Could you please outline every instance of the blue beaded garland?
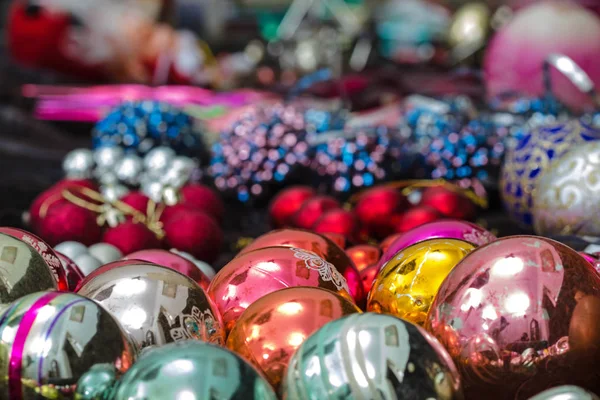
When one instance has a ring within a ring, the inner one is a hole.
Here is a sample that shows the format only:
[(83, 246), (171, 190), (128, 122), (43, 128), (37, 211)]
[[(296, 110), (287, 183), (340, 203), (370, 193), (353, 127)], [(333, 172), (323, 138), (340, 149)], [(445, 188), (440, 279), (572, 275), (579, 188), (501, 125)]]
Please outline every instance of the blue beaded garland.
[(203, 147), (202, 139), (194, 132), (194, 126), (192, 117), (174, 106), (161, 102), (147, 100), (149, 101), (127, 101), (116, 107), (97, 123), (92, 134), (92, 148), (120, 146), (128, 152), (135, 152), (141, 155), (145, 154), (156, 146), (167, 146), (173, 149), (179, 154), (193, 156), (198, 156), (202, 153)]

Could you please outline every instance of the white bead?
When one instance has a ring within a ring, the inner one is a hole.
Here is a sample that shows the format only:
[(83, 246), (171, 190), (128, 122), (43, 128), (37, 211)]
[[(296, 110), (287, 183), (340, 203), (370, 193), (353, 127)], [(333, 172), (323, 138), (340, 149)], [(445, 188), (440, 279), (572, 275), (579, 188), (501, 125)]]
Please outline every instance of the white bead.
[(126, 186), (118, 184), (113, 185), (109, 185), (103, 186), (100, 188), (101, 195), (108, 201), (113, 202), (120, 199), (129, 193), (129, 189)]
[(124, 256), (119, 249), (112, 245), (107, 243), (98, 243), (89, 247), (89, 254), (96, 258), (104, 264), (116, 261), (122, 258)]
[(176, 155), (175, 151), (169, 147), (161, 146), (153, 149), (145, 156), (143, 161), (145, 169), (148, 171), (161, 171), (168, 167), (172, 160)]
[(54, 250), (59, 252), (63, 254), (69, 258), (73, 260), (77, 257), (81, 255), (88, 254), (88, 247), (79, 242), (73, 241), (67, 241), (59, 244), (54, 247)]
[(94, 257), (88, 254), (83, 254), (73, 259), (73, 260), (85, 276), (89, 275), (89, 274), (104, 264)]
[(115, 146), (116, 147), (103, 147), (95, 150), (93, 156), (97, 166), (97, 168), (106, 170), (107, 169), (112, 169), (118, 161), (122, 159), (124, 155), (123, 148)]
[(75, 149), (68, 153), (65, 157), (62, 164), (64, 172), (68, 178), (77, 179), (87, 179), (92, 177), (94, 165), (93, 153), (87, 149)]
[(114, 171), (118, 179), (123, 182), (131, 185), (135, 185), (139, 182), (139, 177), (143, 170), (143, 163), (140, 157), (133, 155), (127, 155), (116, 164)]
[(141, 191), (152, 200), (157, 203), (162, 201), (164, 186), (159, 182), (155, 181), (153, 182), (145, 182), (141, 187)]

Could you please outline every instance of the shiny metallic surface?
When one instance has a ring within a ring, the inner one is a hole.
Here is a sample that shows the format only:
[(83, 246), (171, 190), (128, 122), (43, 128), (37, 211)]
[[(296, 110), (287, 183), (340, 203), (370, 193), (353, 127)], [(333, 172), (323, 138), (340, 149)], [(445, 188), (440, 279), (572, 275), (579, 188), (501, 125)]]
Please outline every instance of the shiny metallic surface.
[(143, 161), (144, 167), (146, 171), (151, 171), (162, 172), (168, 167), (172, 160), (176, 155), (175, 151), (169, 147), (161, 146), (153, 149), (148, 152), (144, 157)]
[(8, 235), (21, 240), (33, 247), (42, 257), (48, 266), (56, 282), (58, 290), (67, 290), (68, 286), (67, 281), (67, 277), (60, 260), (57, 254), (50, 245), (32, 233), (17, 228), (7, 227), (0, 227), (0, 233)]
[(278, 246), (293, 247), (308, 250), (317, 254), (328, 262), (334, 265), (337, 270), (343, 275), (347, 282), (350, 292), (357, 303), (361, 303), (366, 295), (362, 290), (360, 282), (359, 272), (349, 256), (344, 252), (343, 248), (338, 245), (329, 238), (319, 234), (299, 229), (282, 229), (269, 232), (257, 238), (240, 252), (238, 256), (263, 247)]
[(432, 306), (425, 326), (447, 349), (462, 375), (465, 394), (470, 398), (503, 399), (526, 399), (551, 387), (566, 384), (574, 384), (596, 392), (600, 391), (600, 277), (576, 251), (556, 241), (536, 236), (513, 236), (500, 239), (473, 251), (454, 268), (442, 284)]
[(140, 348), (152, 345), (158, 345), (181, 340), (194, 339), (223, 344), (225, 339), (222, 321), (217, 309), (212, 301), (200, 287), (193, 280), (178, 272), (166, 267), (135, 260), (127, 260), (104, 265), (85, 278), (77, 292), (98, 302), (114, 315), (135, 340)]
[(478, 225), (466, 221), (458, 220), (441, 220), (422, 225), (404, 233), (393, 242), (389, 246), (380, 259), (379, 264), (380, 268), (398, 253), (407, 247), (422, 241), (437, 238), (445, 238), (462, 240), (478, 246), (486, 244), (496, 239), (494, 235)]
[(107, 264), (118, 260), (123, 257), (123, 255), (120, 250), (113, 245), (108, 243), (101, 242), (91, 245), (88, 249), (88, 253), (100, 261), (104, 264)]
[(93, 154), (93, 158), (95, 162), (97, 169), (104, 170), (112, 169), (118, 161), (122, 159), (124, 155), (124, 151), (122, 147), (118, 146), (112, 146), (110, 147), (102, 147), (94, 150)]
[(141, 260), (146, 261), (170, 268), (185, 275), (193, 280), (205, 290), (207, 290), (211, 280), (205, 275), (199, 267), (191, 261), (181, 255), (161, 249), (149, 249), (135, 252), (124, 257), (125, 260)]
[(600, 274), (600, 257), (597, 253), (593, 254), (591, 254), (583, 252), (579, 252), (579, 253), (584, 259), (590, 263), (598, 274)]
[(361, 245), (357, 245), (349, 248), (345, 250), (346, 254), (351, 258), (357, 269), (361, 272), (366, 268), (373, 264), (376, 264), (379, 260), (381, 253), (380, 247), (366, 244)]
[(0, 367), (5, 378), (0, 381), (0, 398), (16, 400), (61, 399), (73, 399), (79, 378), (92, 367), (105, 364), (118, 378), (136, 361), (137, 351), (133, 343), (117, 321), (103, 308), (93, 301), (72, 293), (48, 292), (40, 292), (23, 297), (10, 305), (0, 316), (1, 353), (0, 358)]
[(431, 305), (443, 281), (454, 267), (466, 256), (476, 248), (473, 244), (455, 239), (441, 239), (437, 238), (420, 242), (403, 250), (385, 264), (373, 282), (367, 301), (367, 311), (390, 314), (419, 325), (424, 324)]
[(202, 342), (186, 341), (166, 345), (162, 347), (148, 350), (120, 381), (112, 399), (117, 400), (200, 400), (206, 399), (233, 400), (277, 400), (276, 395), (270, 386), (256, 369), (229, 350)]
[(534, 227), (537, 234), (549, 236), (558, 235), (575, 235), (600, 236), (600, 221), (596, 218), (589, 217), (600, 213), (600, 205), (597, 200), (600, 195), (600, 142), (593, 142), (574, 146), (563, 156), (553, 161), (541, 175), (533, 195), (533, 206), (532, 211)]
[(125, 156), (120, 160), (118, 161), (114, 167), (114, 171), (118, 179), (122, 182), (131, 185), (137, 185), (139, 177), (143, 170), (143, 162), (141, 158), (136, 155), (130, 154)]
[(129, 189), (125, 186), (120, 184), (112, 184), (108, 185), (102, 185), (100, 188), (100, 192), (105, 199), (109, 202), (114, 202), (120, 199), (129, 193)]
[(287, 400), (334, 400), (375, 399), (386, 400), (409, 399), (419, 400), (432, 399), (446, 400), (463, 398), (459, 374), (446, 350), (433, 337), (420, 327), (403, 320), (387, 315), (367, 313), (347, 316), (326, 324), (306, 340), (295, 353), (290, 362), (283, 383), (283, 398)]
[(62, 168), (67, 178), (74, 179), (87, 179), (92, 177), (94, 165), (94, 160), (92, 151), (87, 149), (74, 149), (67, 154), (63, 160)]
[(209, 295), (215, 302), (223, 318), (227, 332), (231, 329), (244, 310), (260, 298), (270, 293), (289, 287), (301, 286), (318, 287), (339, 293), (350, 301), (354, 301), (349, 293), (346, 281), (333, 265), (322, 259), (315, 253), (300, 248), (277, 246), (279, 247), (267, 247), (249, 252), (235, 258), (222, 269), (217, 274), (212, 280), (208, 290)]
[(490, 28), (491, 12), (489, 6), (483, 2), (469, 2), (458, 9), (449, 28), (448, 39), (449, 43), (452, 47), (453, 62), (459, 62), (472, 55), (485, 46), (488, 33)]
[(56, 252), (65, 273), (68, 285), (68, 290), (72, 292), (76, 290), (76, 289), (83, 280), (85, 276), (76, 263), (70, 258), (59, 252)]
[(51, 269), (40, 254), (30, 245), (22, 240), (16, 238), (0, 232), (0, 308), (5, 307), (9, 303), (18, 299), (23, 296), (36, 292), (46, 290), (57, 290), (58, 286)]
[(566, 385), (565, 386), (561, 386), (547, 390), (529, 399), (530, 400), (599, 400), (599, 397), (594, 394), (576, 386)]
[(238, 319), (227, 340), (227, 347), (237, 353), (260, 369), (265, 375), (270, 383), (277, 389), (281, 382), (286, 367), (291, 357), (305, 339), (328, 322), (350, 314), (362, 312), (354, 304), (337, 294), (324, 289), (304, 287), (297, 287), (280, 290), (267, 295), (252, 303), (244, 313)]

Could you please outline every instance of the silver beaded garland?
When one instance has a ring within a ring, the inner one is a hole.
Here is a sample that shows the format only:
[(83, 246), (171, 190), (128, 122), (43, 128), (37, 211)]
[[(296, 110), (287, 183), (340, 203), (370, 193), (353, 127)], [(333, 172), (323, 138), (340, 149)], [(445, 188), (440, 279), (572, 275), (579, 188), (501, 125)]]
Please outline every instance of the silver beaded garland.
[(72, 179), (87, 179), (93, 176), (94, 160), (92, 151), (87, 149), (75, 149), (67, 154), (63, 161), (63, 169), (67, 178)]

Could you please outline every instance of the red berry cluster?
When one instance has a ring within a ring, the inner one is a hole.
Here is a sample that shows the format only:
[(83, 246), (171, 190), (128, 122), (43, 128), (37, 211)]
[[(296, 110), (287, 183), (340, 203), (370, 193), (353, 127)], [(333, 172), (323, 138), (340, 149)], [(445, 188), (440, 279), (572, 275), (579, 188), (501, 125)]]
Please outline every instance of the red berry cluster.
[(387, 186), (381, 186), (370, 189), (360, 194), (354, 207), (350, 210), (345, 209), (339, 201), (332, 197), (318, 194), (309, 186), (297, 186), (283, 190), (271, 202), (269, 211), (272, 224), (276, 227), (293, 227), (311, 230), (318, 233), (341, 235), (351, 243), (361, 243), (371, 239), (381, 240), (396, 233), (402, 233), (423, 224), (444, 218), (451, 218), (469, 220), (475, 216), (476, 206), (466, 197), (443, 186), (436, 186), (425, 188), (421, 191), (419, 200), (412, 202), (397, 189)]
[[(97, 191), (97, 186), (90, 180), (64, 180), (59, 182), (38, 196), (30, 206), (30, 222), (32, 230), (38, 234), (53, 246), (66, 241), (75, 241), (90, 245), (100, 242), (110, 243), (126, 254), (145, 249), (164, 247), (168, 249), (174, 248), (189, 253), (200, 260), (210, 262), (215, 261), (223, 242), (223, 235), (220, 224), (225, 211), (223, 203), (217, 194), (207, 186), (196, 184), (189, 184), (183, 187), (180, 193), (181, 199), (178, 204), (166, 207), (159, 217), (164, 235), (162, 239), (144, 224), (133, 221), (131, 217), (114, 227), (100, 226), (97, 221), (98, 213), (67, 200), (61, 193), (64, 189), (75, 189), (82, 187)], [(147, 213), (149, 198), (140, 192), (134, 190), (120, 200), (143, 214)]]

